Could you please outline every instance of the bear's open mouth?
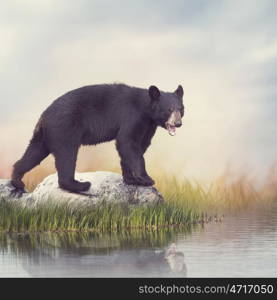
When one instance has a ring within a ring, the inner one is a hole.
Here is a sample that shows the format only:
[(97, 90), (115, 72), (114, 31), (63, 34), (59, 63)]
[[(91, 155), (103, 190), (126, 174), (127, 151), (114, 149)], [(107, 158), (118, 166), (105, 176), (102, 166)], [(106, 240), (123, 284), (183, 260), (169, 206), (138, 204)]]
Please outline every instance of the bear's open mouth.
[(168, 122), (166, 122), (165, 125), (166, 129), (167, 129), (169, 134), (172, 136), (174, 136), (176, 133), (176, 127)]

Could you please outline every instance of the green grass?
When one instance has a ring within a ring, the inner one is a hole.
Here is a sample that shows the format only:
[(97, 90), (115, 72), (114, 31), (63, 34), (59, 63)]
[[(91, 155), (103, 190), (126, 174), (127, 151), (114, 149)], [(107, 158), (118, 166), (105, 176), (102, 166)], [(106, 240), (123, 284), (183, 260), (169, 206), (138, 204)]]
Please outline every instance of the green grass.
[(165, 203), (146, 206), (137, 206), (118, 204), (105, 204), (88, 208), (73, 209), (65, 204), (61, 205), (53, 204), (53, 202), (38, 206), (34, 208), (23, 208), (15, 202), (10, 202), (0, 201), (0, 231), (17, 232), (68, 231), (76, 231), (87, 232), (92, 231), (99, 232), (108, 231), (117, 232), (125, 230), (155, 230), (163, 228), (174, 227), (178, 228), (204, 222), (208, 219), (207, 215), (214, 216), (223, 212), (229, 212), (248, 209), (254, 206), (267, 206), (272, 203), (276, 203), (276, 193), (270, 194), (258, 191), (247, 181), (242, 179), (231, 184), (227, 184), (221, 180), (208, 187), (204, 187), (198, 183), (193, 183), (187, 180), (180, 181), (175, 178), (168, 178), (164, 177), (158, 180), (157, 188), (163, 195), (165, 199)]
[(135, 207), (121, 204), (105, 204), (89, 208), (73, 209), (64, 204), (62, 205), (45, 204), (34, 208), (24, 208), (16, 204), (2, 201), (0, 204), (0, 231), (18, 232), (57, 231), (101, 231), (110, 230), (115, 232), (127, 229), (131, 230), (136, 229), (156, 229), (171, 226), (181, 226), (190, 224), (197, 221), (200, 217), (197, 213), (191, 209), (187, 209), (174, 203), (167, 202), (159, 205), (143, 206), (139, 206)]

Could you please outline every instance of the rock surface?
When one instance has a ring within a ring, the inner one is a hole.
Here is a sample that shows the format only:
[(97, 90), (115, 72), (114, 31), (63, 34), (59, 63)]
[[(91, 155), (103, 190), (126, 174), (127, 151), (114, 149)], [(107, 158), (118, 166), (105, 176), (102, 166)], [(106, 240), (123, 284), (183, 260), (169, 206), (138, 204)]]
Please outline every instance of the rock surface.
[(68, 203), (71, 207), (79, 206), (100, 204), (104, 202), (109, 203), (147, 204), (162, 202), (163, 198), (159, 192), (153, 187), (132, 186), (124, 184), (121, 174), (99, 171), (97, 172), (75, 173), (75, 178), (80, 181), (91, 181), (91, 187), (88, 191), (81, 194), (71, 193), (59, 188), (57, 174), (54, 174), (47, 177), (40, 183), (32, 193), (24, 193), (21, 198), (17, 198), (12, 194), (13, 188), (8, 179), (0, 179), (0, 195), (1, 199), (12, 201), (16, 200), (24, 205), (37, 205), (50, 201), (56, 203)]
[[(0, 202), (3, 201), (7, 201), (12, 202), (19, 203), (23, 206), (29, 206), (33, 204), (33, 202), (32, 193), (23, 193), (21, 197), (19, 198), (17, 194), (14, 194), (14, 188), (11, 184), (10, 180), (8, 179), (0, 179)], [(20, 198), (20, 202), (19, 200)]]

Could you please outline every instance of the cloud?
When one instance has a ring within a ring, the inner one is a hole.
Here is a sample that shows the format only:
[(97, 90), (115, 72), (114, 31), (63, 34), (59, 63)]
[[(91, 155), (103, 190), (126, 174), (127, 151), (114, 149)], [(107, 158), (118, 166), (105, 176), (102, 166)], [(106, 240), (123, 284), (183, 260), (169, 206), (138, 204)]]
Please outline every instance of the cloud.
[[(177, 137), (173, 139), (160, 129), (147, 156), (154, 169), (157, 160), (166, 169), (175, 172), (177, 168), (184, 168), (180, 173), (197, 177), (207, 177), (221, 172), (228, 162), (238, 167), (247, 163), (259, 170), (265, 168), (275, 160), (277, 151), (276, 116), (276, 44), (276, 3), (272, 1), (172, 1), (39, 1), (5, 1), (0, 13), (1, 26), (0, 35), (1, 42), (0, 59), (1, 64), (0, 117), (0, 128), (6, 132), (1, 139), (10, 154), (10, 162), (23, 151), (33, 126), (42, 110), (48, 106), (52, 100), (71, 89), (88, 84), (119, 81), (142, 87), (157, 84), (161, 89), (172, 91), (181, 83), (185, 89), (185, 101), (187, 109), (183, 128), (177, 131)], [(20, 134), (22, 140), (19, 145), (15, 134)]]

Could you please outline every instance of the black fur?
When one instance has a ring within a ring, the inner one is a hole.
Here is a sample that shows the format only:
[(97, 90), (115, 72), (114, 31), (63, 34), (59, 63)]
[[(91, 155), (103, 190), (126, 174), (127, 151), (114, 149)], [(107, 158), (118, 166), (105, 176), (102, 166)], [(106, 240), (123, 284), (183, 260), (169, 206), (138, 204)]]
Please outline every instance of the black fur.
[(153, 180), (146, 174), (145, 163), (143, 155), (149, 146), (158, 126), (165, 127), (165, 123), (168, 119), (172, 110), (179, 110), (183, 117), (183, 106), (182, 102), (183, 90), (180, 85), (174, 93), (161, 92), (156, 86), (151, 86), (148, 90), (129, 86), (122, 84), (112, 84), (108, 85), (96, 85), (86, 86), (69, 92), (55, 100), (42, 114), (35, 128), (33, 136), (22, 158), (15, 163), (12, 178), (12, 185), (19, 190), (24, 190), (23, 175), (37, 165), (51, 153), (54, 154), (60, 187), (69, 191), (76, 192), (88, 190), (90, 186), (90, 182), (79, 182), (74, 179), (76, 161), (78, 150), (81, 145), (94, 145), (115, 139), (118, 152), (120, 156), (123, 176), (125, 183), (145, 186), (154, 184)]

